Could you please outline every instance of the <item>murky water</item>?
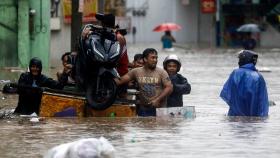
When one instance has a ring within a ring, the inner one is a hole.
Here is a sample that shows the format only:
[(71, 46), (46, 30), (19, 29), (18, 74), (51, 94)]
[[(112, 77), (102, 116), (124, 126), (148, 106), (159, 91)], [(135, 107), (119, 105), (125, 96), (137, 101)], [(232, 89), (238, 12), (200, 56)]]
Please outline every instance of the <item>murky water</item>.
[[(113, 144), (117, 151), (117, 158), (124, 158), (137, 157), (146, 158), (150, 157), (179, 158), (189, 157), (193, 158), (216, 157), (220, 158), (229, 157), (255, 157), (253, 158), (271, 157), (275, 158), (280, 156), (280, 126), (279, 122), (280, 116), (280, 100), (279, 96), (280, 92), (280, 85), (279, 81), (280, 73), (279, 61), (280, 51), (262, 52), (259, 57), (259, 61), (257, 65), (260, 69), (264, 67), (270, 68), (271, 72), (262, 73), (267, 83), (269, 95), (269, 99), (275, 101), (276, 106), (270, 106), (269, 118), (264, 120), (249, 118), (241, 118), (231, 119), (225, 116), (228, 109), (227, 105), (218, 97), (223, 84), (232, 70), (237, 66), (236, 50), (216, 50), (204, 49), (188, 51), (176, 48), (176, 52), (171, 52), (180, 56), (182, 61), (183, 69), (181, 73), (188, 78), (192, 86), (192, 91), (190, 95), (184, 96), (184, 104), (196, 107), (196, 119), (170, 118), (62, 118), (49, 118), (37, 123), (32, 123), (26, 118), (4, 119), (0, 119), (0, 157), (7, 157), (11, 158), (16, 157), (26, 158), (31, 157), (41, 157), (50, 148), (56, 145), (82, 138), (97, 137), (104, 136)], [(130, 55), (131, 60), (134, 53), (142, 53), (144, 47), (154, 47), (160, 50), (160, 45), (138, 45), (129, 47)], [(17, 96), (6, 96), (6, 99), (2, 99), (0, 104), (14, 104), (17, 102), (13, 100)], [(164, 58), (170, 52), (165, 52), (159, 51), (159, 64), (160, 66)], [(50, 73), (54, 74), (55, 70)]]

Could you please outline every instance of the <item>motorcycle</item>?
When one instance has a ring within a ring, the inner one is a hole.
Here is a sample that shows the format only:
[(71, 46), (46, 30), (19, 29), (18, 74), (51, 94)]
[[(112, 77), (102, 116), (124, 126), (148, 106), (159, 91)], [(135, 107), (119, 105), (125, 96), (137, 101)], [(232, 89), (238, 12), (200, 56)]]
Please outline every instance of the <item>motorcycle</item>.
[(113, 78), (119, 78), (119, 75), (116, 69), (117, 64), (120, 57), (120, 46), (115, 34), (112, 29), (90, 24), (89, 24), (84, 27), (83, 31), (89, 28), (91, 33), (89, 33), (87, 38), (83, 39), (81, 38), (79, 42), (80, 46), (80, 50), (77, 57), (76, 68), (76, 78), (78, 86), (82, 88), (85, 92), (88, 105), (92, 108), (98, 110), (103, 110), (111, 106), (116, 99), (117, 91), (117, 86)]

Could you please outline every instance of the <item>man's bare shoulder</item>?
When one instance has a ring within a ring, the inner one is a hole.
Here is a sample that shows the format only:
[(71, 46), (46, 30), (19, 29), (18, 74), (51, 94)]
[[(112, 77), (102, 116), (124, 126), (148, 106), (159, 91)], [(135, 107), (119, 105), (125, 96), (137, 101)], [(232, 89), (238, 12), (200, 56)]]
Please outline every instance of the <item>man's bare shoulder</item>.
[(134, 68), (130, 71), (143, 71), (145, 69), (142, 67), (137, 67), (135, 68)]
[(163, 73), (166, 74), (164, 73), (168, 74), (167, 73), (164, 69), (160, 67), (156, 67), (155, 71), (158, 73)]
[(134, 68), (127, 73), (136, 73), (143, 72), (143, 67), (137, 67), (139, 68)]

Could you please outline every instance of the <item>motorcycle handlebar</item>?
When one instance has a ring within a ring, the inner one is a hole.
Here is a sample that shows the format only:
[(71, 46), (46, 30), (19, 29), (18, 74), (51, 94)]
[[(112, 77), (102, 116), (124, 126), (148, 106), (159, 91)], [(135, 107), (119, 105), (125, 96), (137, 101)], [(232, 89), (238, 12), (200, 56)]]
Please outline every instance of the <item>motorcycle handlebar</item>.
[(104, 35), (111, 34), (116, 32), (120, 32), (120, 35), (121, 33), (124, 37), (127, 33), (127, 30), (125, 29), (121, 29), (118, 27), (114, 28), (116, 29), (105, 27), (103, 27), (99, 25), (88, 24), (84, 27), (83, 31), (87, 28), (91, 29), (90, 30), (90, 34)]
[(105, 34), (112, 33), (115, 31), (111, 28), (103, 27), (98, 25), (88, 24), (84, 27), (83, 31), (88, 28), (90, 29), (90, 34), (96, 34), (101, 35)]
[(112, 41), (116, 41), (116, 36), (114, 30), (111, 28), (103, 27), (98, 25), (88, 24), (86, 25), (85, 25), (82, 31), (82, 39), (87, 39), (91, 37), (91, 35), (97, 35), (104, 39), (107, 39)]

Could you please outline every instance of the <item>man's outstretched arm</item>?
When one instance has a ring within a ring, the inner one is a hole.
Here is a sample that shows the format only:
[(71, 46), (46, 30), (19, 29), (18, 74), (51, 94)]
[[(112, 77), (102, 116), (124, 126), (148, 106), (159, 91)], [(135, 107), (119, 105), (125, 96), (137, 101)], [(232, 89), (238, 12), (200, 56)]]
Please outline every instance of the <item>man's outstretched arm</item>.
[(124, 75), (120, 78), (116, 78), (114, 79), (115, 81), (118, 86), (129, 82), (130, 80), (131, 82), (131, 77), (127, 74)]

